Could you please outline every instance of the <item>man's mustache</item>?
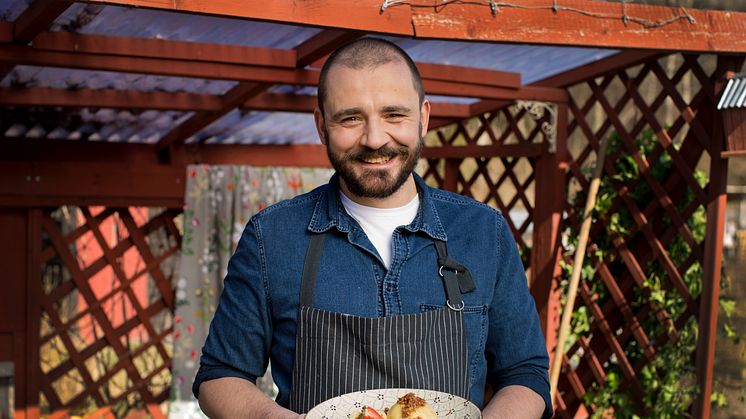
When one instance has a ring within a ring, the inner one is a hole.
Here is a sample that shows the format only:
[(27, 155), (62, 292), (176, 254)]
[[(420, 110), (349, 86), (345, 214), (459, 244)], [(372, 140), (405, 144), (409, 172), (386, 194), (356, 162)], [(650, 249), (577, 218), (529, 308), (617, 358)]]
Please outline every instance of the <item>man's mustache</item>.
[(389, 158), (399, 156), (405, 156), (409, 153), (407, 147), (399, 147), (395, 148), (389, 147), (383, 147), (378, 149), (363, 148), (348, 154), (348, 158), (358, 160), (366, 160), (378, 158)]

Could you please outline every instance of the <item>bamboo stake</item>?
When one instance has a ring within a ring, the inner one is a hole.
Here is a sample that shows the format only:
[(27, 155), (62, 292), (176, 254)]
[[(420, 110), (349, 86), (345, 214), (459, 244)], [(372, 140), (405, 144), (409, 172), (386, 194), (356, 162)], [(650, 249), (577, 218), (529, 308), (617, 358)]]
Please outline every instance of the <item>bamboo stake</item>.
[(561, 321), (554, 359), (551, 368), (550, 380), (551, 386), (551, 400), (555, 399), (558, 381), (563, 358), (565, 353), (564, 349), (571, 321), (580, 278), (592, 221), (591, 213), (594, 207), (600, 184), (608, 142), (608, 138), (603, 138), (598, 150), (596, 163), (584, 210), (578, 245), (575, 251), (572, 273), (569, 286), (567, 298)]

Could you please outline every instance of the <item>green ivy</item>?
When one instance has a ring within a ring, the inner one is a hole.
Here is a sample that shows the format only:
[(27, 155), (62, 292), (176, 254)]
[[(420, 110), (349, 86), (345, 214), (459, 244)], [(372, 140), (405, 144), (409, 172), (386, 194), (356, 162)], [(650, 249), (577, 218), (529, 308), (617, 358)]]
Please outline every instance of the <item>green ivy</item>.
[[(655, 358), (646, 364), (636, 379), (642, 391), (642, 405), (636, 402), (631, 384), (624, 377), (621, 367), (614, 357), (604, 364), (606, 383), (594, 384), (584, 396), (584, 402), (592, 412), (592, 417), (665, 418), (687, 417), (689, 408), (697, 394), (693, 359), (697, 340), (697, 324), (693, 317), (685, 325), (676, 331), (676, 339), (669, 340), (657, 349)], [(657, 198), (643, 170), (616, 133), (610, 137), (607, 158), (611, 158), (615, 172), (612, 176), (604, 175), (592, 215), (594, 220), (603, 220), (604, 232), (593, 237), (592, 257), (586, 257), (581, 276), (597, 298), (597, 303), (601, 306), (612, 297), (600, 279), (595, 276), (595, 262), (604, 260), (615, 279), (628, 269), (616, 255), (614, 237), (624, 241), (632, 252), (638, 240), (644, 240), (643, 232), (637, 231), (634, 218), (624, 203), (614, 208), (623, 187), (627, 187), (626, 196), (642, 211)], [(654, 257), (642, 267), (645, 275), (644, 287), (635, 287), (627, 298), (635, 312), (649, 303), (653, 308), (643, 321), (642, 327), (651, 344), (667, 337), (672, 328), (656, 316), (655, 311), (665, 310), (674, 321), (686, 310), (686, 302), (672, 285), (665, 268)], [(647, 160), (652, 156), (657, 143), (654, 133), (648, 128), (634, 142), (636, 150), (649, 168), (647, 175), (662, 185), (677, 170), (669, 154), (664, 152), (654, 161)], [(581, 304), (573, 315), (569, 338), (565, 350), (569, 349), (581, 335), (589, 333), (594, 319), (589, 310)], [(668, 256), (676, 266), (682, 266), (693, 250), (678, 233), (666, 248)], [(698, 244), (704, 240), (706, 229), (706, 209), (700, 205), (690, 217), (684, 220)], [(692, 296), (696, 298), (702, 290), (702, 266), (696, 261), (683, 275), (683, 280)], [(647, 356), (634, 337), (629, 337), (623, 348), (632, 366)], [(662, 208), (658, 208), (648, 221), (665, 230), (674, 224), (674, 220)], [(694, 193), (688, 186), (686, 192), (673, 203), (680, 214), (696, 198)], [(573, 204), (577, 214), (582, 214), (586, 198), (586, 191), (580, 191), (574, 197)], [(727, 319), (734, 312), (736, 303), (732, 300), (721, 300), (720, 304)], [(702, 188), (708, 183), (706, 174), (698, 170), (692, 174)], [(726, 324), (723, 332), (736, 344), (740, 339), (730, 325)], [(578, 243), (577, 231), (567, 230), (569, 247), (574, 248)], [(713, 405), (726, 405), (725, 395), (715, 392), (712, 398)], [(572, 266), (563, 262), (564, 277), (569, 279)], [(576, 364), (580, 361), (578, 356), (570, 362)], [(566, 288), (567, 280), (561, 284)]]

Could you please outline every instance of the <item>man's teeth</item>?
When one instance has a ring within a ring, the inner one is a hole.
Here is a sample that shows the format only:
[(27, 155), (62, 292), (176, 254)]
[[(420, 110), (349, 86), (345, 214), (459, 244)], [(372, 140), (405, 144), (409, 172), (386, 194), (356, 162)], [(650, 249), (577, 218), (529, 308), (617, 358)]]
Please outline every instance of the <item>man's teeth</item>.
[(371, 164), (382, 164), (388, 162), (390, 159), (390, 157), (376, 157), (378, 158), (373, 158), (363, 159), (364, 162)]

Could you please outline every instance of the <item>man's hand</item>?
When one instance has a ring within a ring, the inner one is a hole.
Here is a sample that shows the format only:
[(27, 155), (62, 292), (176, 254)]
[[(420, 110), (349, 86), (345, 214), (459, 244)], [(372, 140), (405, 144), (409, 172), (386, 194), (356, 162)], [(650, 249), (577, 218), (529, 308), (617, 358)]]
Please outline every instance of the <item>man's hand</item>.
[(542, 397), (532, 390), (526, 387), (517, 385), (505, 387), (495, 394), (482, 413), (484, 419), (534, 419), (541, 418), (545, 408), (545, 403)]
[(210, 418), (227, 418), (232, 419), (236, 418), (257, 419), (271, 418), (275, 419), (300, 419), (305, 418), (305, 414), (299, 414), (281, 407), (268, 397), (252, 383), (243, 379), (232, 377), (226, 377), (203, 382), (200, 386), (199, 393), (199, 404), (204, 413)]

